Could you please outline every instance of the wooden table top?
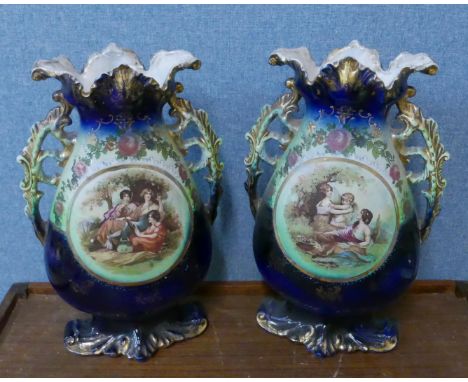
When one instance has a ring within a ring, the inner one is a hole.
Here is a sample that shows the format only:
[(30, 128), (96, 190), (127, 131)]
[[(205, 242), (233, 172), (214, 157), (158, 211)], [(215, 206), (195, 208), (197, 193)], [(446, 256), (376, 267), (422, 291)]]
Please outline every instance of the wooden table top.
[(219, 282), (206, 283), (199, 290), (198, 297), (206, 309), (209, 319), (208, 329), (203, 335), (161, 350), (149, 361), (140, 363), (123, 357), (113, 358), (102, 356), (76, 356), (63, 348), (63, 329), (68, 320), (87, 316), (69, 306), (58, 297), (48, 283), (14, 284), (0, 307), (0, 377), (235, 377), (468, 377), (468, 305), (466, 299), (466, 284), (447, 281), (421, 282), (415, 283), (409, 292), (400, 298), (388, 311), (390, 315), (399, 319), (400, 341), (396, 349), (388, 353), (360, 353), (340, 354), (320, 360), (307, 352), (304, 346), (267, 333), (257, 325), (255, 317), (257, 309), (263, 297), (272, 292), (261, 282)]

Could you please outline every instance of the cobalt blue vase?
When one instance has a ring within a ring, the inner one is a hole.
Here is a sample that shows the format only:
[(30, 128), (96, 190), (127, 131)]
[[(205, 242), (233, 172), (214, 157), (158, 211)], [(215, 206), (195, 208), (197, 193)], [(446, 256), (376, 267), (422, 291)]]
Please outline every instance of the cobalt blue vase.
[[(45, 248), (45, 264), (50, 282), (59, 295), (69, 304), (92, 315), (91, 320), (73, 320), (65, 328), (65, 345), (68, 350), (83, 355), (97, 354), (122, 355), (139, 360), (147, 359), (160, 348), (201, 334), (207, 326), (206, 316), (198, 304), (184, 301), (195, 289), (207, 272), (211, 256), (210, 224), (214, 221), (221, 190), (220, 184), (222, 165), (218, 160), (219, 140), (213, 131), (204, 111), (194, 109), (188, 100), (177, 97), (184, 87), (173, 78), (177, 72), (185, 68), (198, 69), (201, 62), (187, 51), (160, 51), (154, 55), (147, 71), (133, 52), (110, 44), (104, 51), (91, 57), (82, 73), (77, 72), (69, 60), (61, 56), (49, 61), (38, 61), (31, 72), (34, 80), (57, 78), (63, 86), (53, 97), (61, 105), (50, 111), (45, 120), (35, 125), (27, 145), (17, 160), (25, 167), (25, 178), (21, 185), (27, 203), (26, 212), (32, 221), (37, 236)], [(42, 193), (38, 188), (39, 183), (50, 184), (57, 187), (48, 222), (42, 219), (38, 208)], [(207, 167), (211, 194), (209, 204), (205, 206), (200, 199), (192, 173)], [(46, 158), (54, 158), (64, 170), (60, 175), (48, 176), (41, 166)], [(187, 163), (184, 158), (194, 144), (199, 147), (202, 154), (198, 163)], [(63, 149), (56, 151), (43, 149), (42, 144), (47, 136), (56, 137)], [(194, 125), (202, 136), (184, 140), (182, 135), (190, 125)], [(80, 119), (73, 133), (65, 128), (71, 124), (70, 112), (77, 109)], [(162, 109), (168, 104), (174, 123), (166, 123)]]
[[(265, 300), (257, 315), (258, 324), (269, 332), (301, 343), (318, 356), (328, 356), (340, 351), (388, 351), (396, 346), (398, 333), (394, 322), (387, 319), (374, 319), (375, 313), (404, 292), (416, 277), (420, 243), (429, 233), (432, 224), (440, 209), (440, 200), (445, 184), (442, 174), (442, 165), (449, 157), (440, 143), (437, 125), (433, 120), (424, 118), (419, 108), (409, 101), (416, 91), (406, 83), (408, 76), (414, 72), (436, 74), (437, 66), (426, 54), (401, 53), (386, 70), (382, 70), (377, 52), (366, 48), (354, 41), (347, 46), (333, 51), (320, 66), (315, 64), (306, 48), (276, 50), (269, 59), (272, 65), (288, 65), (294, 69), (295, 77), (285, 82), (290, 91), (272, 105), (265, 106), (257, 122), (246, 136), (250, 144), (250, 152), (245, 161), (248, 177), (245, 185), (255, 219), (253, 246), (257, 265), (265, 280), (282, 298)], [(420, 224), (416, 215), (415, 198), (410, 185), (427, 180), (430, 187), (423, 193), (427, 200), (427, 213)], [(262, 172), (260, 165), (261, 160), (275, 167), (261, 198), (257, 194), (257, 181)], [(420, 155), (427, 163), (422, 173), (408, 172), (405, 166), (414, 155)], [(405, 142), (415, 132), (421, 132), (428, 147), (406, 147)], [(404, 126), (399, 129), (392, 129), (389, 112), (394, 105), (398, 110), (398, 118)], [(275, 154), (265, 150), (269, 140), (278, 141), (282, 152)], [(284, 125), (284, 131), (275, 131), (268, 126), (277, 119)], [(303, 117), (297, 114), (300, 99), (304, 101)]]

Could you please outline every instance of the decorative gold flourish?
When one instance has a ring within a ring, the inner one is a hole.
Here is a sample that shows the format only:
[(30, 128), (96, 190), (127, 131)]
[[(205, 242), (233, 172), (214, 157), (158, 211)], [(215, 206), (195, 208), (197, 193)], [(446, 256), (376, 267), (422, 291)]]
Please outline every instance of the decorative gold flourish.
[(162, 99), (166, 96), (166, 90), (162, 90), (154, 79), (147, 78), (133, 69), (125, 65), (121, 65), (95, 81), (88, 94), (83, 91), (83, 87), (81, 83), (73, 83), (72, 87), (73, 95), (77, 103), (92, 108), (99, 109), (103, 109), (103, 100), (110, 99), (114, 106), (118, 105), (120, 110), (124, 106), (139, 105), (142, 98), (146, 98), (155, 104), (160, 103)]
[(344, 320), (335, 320), (328, 322), (324, 319), (315, 316), (282, 300), (266, 298), (257, 313), (257, 323), (268, 332), (278, 336), (285, 337), (294, 342), (304, 344), (308, 351), (320, 357), (325, 357), (333, 355), (339, 352), (352, 352), (356, 351), (369, 352), (386, 352), (391, 350), (397, 345), (398, 337), (396, 326), (391, 320), (376, 320), (370, 317), (365, 320), (361, 318), (348, 318)]
[[(298, 103), (301, 97), (292, 80), (288, 80), (285, 85), (291, 89), (291, 93), (284, 94), (272, 105), (265, 105), (262, 110), (261, 114), (256, 123), (252, 128), (245, 136), (249, 143), (250, 147), (250, 151), (244, 162), (246, 166), (247, 175), (247, 179), (244, 185), (250, 200), (250, 208), (255, 217), (258, 206), (257, 185), (258, 179), (263, 172), (259, 167), (260, 159), (273, 166), (277, 163), (278, 157), (272, 157), (266, 151), (265, 144), (272, 139), (278, 141), (282, 149), (285, 150), (293, 137), (298, 130), (300, 121), (292, 119), (292, 115), (298, 108)], [(269, 130), (268, 127), (277, 117), (288, 129), (287, 134), (282, 134)]]
[[(170, 114), (178, 120), (172, 132), (172, 135), (179, 146), (185, 154), (192, 146), (198, 146), (201, 150), (201, 156), (198, 162), (190, 165), (190, 171), (195, 172), (207, 168), (209, 174), (204, 178), (209, 182), (211, 194), (209, 202), (206, 206), (211, 223), (215, 220), (217, 213), (217, 208), (222, 192), (221, 182), (224, 165), (219, 159), (219, 150), (222, 140), (218, 138), (209, 121), (207, 113), (203, 110), (194, 108), (188, 100), (176, 97), (175, 94), (168, 100), (171, 107)], [(184, 141), (182, 136), (187, 127), (193, 123), (197, 127), (201, 135), (197, 137), (192, 137)]]
[(348, 58), (339, 62), (337, 69), (338, 76), (341, 87), (345, 87), (347, 86), (352, 89), (359, 88), (363, 86), (359, 78), (359, 62), (354, 59)]
[[(45, 159), (52, 158), (56, 160), (61, 167), (65, 165), (73, 149), (75, 136), (63, 129), (72, 123), (69, 116), (72, 110), (72, 106), (65, 100), (62, 92), (55, 92), (52, 98), (61, 105), (50, 111), (45, 119), (32, 127), (31, 135), (26, 145), (21, 154), (17, 157), (17, 161), (24, 167), (25, 176), (20, 185), (24, 197), (26, 201), (25, 213), (31, 220), (34, 226), (35, 232), (39, 240), (43, 243), (45, 238), (46, 228), (46, 224), (40, 215), (39, 204), (43, 194), (38, 188), (38, 183), (43, 183), (57, 186), (61, 175), (49, 176), (45, 174), (42, 166)], [(64, 146), (62, 151), (43, 150), (42, 145), (44, 141), (50, 133)]]
[(64, 345), (70, 352), (81, 355), (106, 355), (114, 357), (121, 355), (131, 359), (142, 361), (147, 359), (156, 353), (160, 349), (166, 348), (177, 342), (184, 341), (196, 337), (206, 330), (208, 322), (199, 305), (188, 303), (181, 307), (176, 307), (155, 319), (139, 323), (135, 322), (130, 325), (122, 325), (118, 327), (108, 324), (104, 321), (98, 323), (93, 320), (75, 320), (68, 322), (65, 330)]
[[(138, 73), (134, 70), (127, 66), (123, 65), (114, 69), (111, 76), (108, 77), (106, 82), (108, 82), (107, 86), (115, 90), (112, 94), (111, 98), (116, 102), (125, 100), (127, 102), (134, 102), (141, 98), (145, 87), (138, 78)], [(95, 88), (97, 92), (98, 85)]]
[[(428, 180), (429, 184), (429, 188), (423, 192), (428, 204), (426, 216), (423, 222), (421, 232), (421, 236), (424, 241), (429, 235), (433, 223), (435, 219), (440, 212), (440, 200), (446, 185), (446, 181), (443, 177), (442, 172), (443, 165), (450, 157), (441, 143), (437, 124), (432, 118), (426, 119), (419, 108), (408, 100), (408, 97), (414, 95), (414, 89), (410, 88), (407, 93), (406, 97), (397, 102), (399, 113), (397, 117), (403, 123), (405, 127), (402, 132), (393, 136), (395, 142), (395, 146), (399, 152), (402, 159), (403, 163), (408, 163), (411, 156), (418, 155), (422, 157), (426, 163), (424, 171), (417, 173), (408, 172), (407, 179), (413, 184)], [(406, 147), (405, 143), (412, 134), (417, 131), (420, 131), (425, 140), (427, 147)]]

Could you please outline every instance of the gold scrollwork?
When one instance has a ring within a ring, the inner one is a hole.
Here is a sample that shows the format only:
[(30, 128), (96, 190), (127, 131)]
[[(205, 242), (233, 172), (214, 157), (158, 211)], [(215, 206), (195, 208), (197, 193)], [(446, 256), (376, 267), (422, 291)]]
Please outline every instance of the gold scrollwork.
[[(74, 142), (74, 135), (64, 130), (66, 126), (71, 124), (70, 114), (73, 108), (65, 99), (62, 92), (55, 92), (52, 98), (61, 105), (50, 111), (45, 119), (32, 127), (31, 135), (21, 154), (17, 158), (17, 162), (21, 164), (24, 168), (25, 176), (20, 185), (26, 203), (25, 212), (32, 222), (38, 239), (43, 243), (45, 238), (46, 230), (46, 223), (42, 218), (39, 209), (39, 203), (44, 193), (38, 189), (38, 184), (43, 183), (57, 186), (60, 179), (60, 175), (49, 176), (45, 174), (42, 166), (45, 159), (52, 158), (56, 160), (61, 167), (64, 167), (73, 150)], [(41, 149), (44, 141), (50, 133), (63, 145), (63, 151), (47, 150)]]
[(390, 320), (378, 320), (370, 318), (364, 319), (358, 317), (340, 321), (328, 321), (309, 315), (305, 315), (303, 310), (296, 308), (282, 300), (270, 298), (265, 298), (257, 314), (257, 322), (263, 329), (272, 334), (287, 338), (293, 342), (304, 344), (308, 351), (321, 357), (330, 356), (339, 352), (352, 352), (356, 351), (371, 352), (386, 352), (392, 350), (397, 345), (398, 337), (395, 323)]
[[(407, 179), (412, 184), (419, 183), (427, 180), (429, 184), (429, 189), (422, 191), (427, 201), (427, 212), (422, 225), (421, 232), (422, 241), (428, 237), (433, 223), (435, 219), (440, 212), (440, 200), (446, 185), (446, 181), (442, 174), (443, 165), (450, 157), (449, 153), (445, 151), (444, 147), (441, 142), (437, 123), (433, 119), (424, 117), (419, 107), (410, 102), (408, 98), (414, 95), (416, 90), (409, 88), (405, 97), (397, 102), (399, 113), (397, 117), (404, 125), (403, 132), (393, 135), (395, 146), (399, 152), (402, 159), (403, 163), (408, 163), (411, 156), (419, 155), (425, 160), (425, 169), (419, 173), (408, 172)], [(412, 134), (417, 131), (421, 133), (426, 143), (426, 147), (408, 147), (404, 145)]]
[[(222, 173), (224, 165), (219, 159), (219, 151), (222, 141), (215, 133), (208, 119), (208, 115), (204, 110), (198, 109), (194, 109), (192, 105), (188, 100), (177, 97), (174, 95), (168, 100), (171, 107), (170, 115), (176, 118), (177, 122), (172, 131), (172, 136), (183, 152), (187, 152), (192, 146), (198, 146), (201, 151), (201, 157), (197, 162), (189, 165), (190, 170), (194, 173), (207, 167), (208, 175), (204, 178), (209, 182), (211, 195), (207, 206), (206, 206), (211, 223), (215, 220), (217, 213), (217, 207), (223, 190), (221, 185)], [(198, 129), (201, 135), (183, 140), (182, 136), (184, 132), (193, 123)], [(181, 86), (177, 86), (178, 93), (182, 90)]]
[[(262, 110), (260, 115), (255, 124), (245, 136), (249, 143), (250, 147), (250, 152), (244, 161), (247, 173), (247, 179), (244, 185), (250, 200), (250, 207), (253, 215), (255, 216), (257, 211), (259, 200), (257, 194), (257, 185), (258, 179), (263, 172), (259, 166), (261, 159), (272, 166), (276, 164), (278, 157), (270, 156), (266, 151), (266, 142), (273, 139), (279, 143), (281, 148), (285, 150), (299, 128), (300, 120), (296, 120), (292, 118), (292, 114), (297, 111), (299, 102), (301, 97), (291, 78), (285, 84), (292, 92), (283, 95), (272, 105), (265, 105)], [(268, 127), (277, 117), (288, 129), (287, 133), (282, 134), (269, 130)]]

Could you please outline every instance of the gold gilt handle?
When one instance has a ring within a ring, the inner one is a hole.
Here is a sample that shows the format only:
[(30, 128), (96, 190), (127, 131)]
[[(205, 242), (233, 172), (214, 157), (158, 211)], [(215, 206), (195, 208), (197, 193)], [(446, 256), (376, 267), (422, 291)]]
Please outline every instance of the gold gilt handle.
[[(298, 110), (298, 103), (301, 97), (294, 85), (294, 80), (288, 80), (285, 85), (291, 90), (291, 93), (284, 94), (272, 105), (265, 105), (262, 110), (261, 114), (256, 123), (245, 137), (249, 141), (250, 151), (244, 162), (246, 167), (247, 179), (244, 185), (249, 196), (251, 212), (255, 218), (258, 209), (260, 200), (257, 194), (257, 185), (259, 177), (263, 172), (260, 167), (260, 159), (274, 167), (279, 157), (269, 155), (266, 150), (265, 146), (268, 141), (273, 139), (279, 142), (281, 150), (285, 150), (299, 128), (300, 124), (300, 120), (292, 119), (292, 114)], [(288, 131), (284, 134), (279, 133), (269, 130), (269, 125), (277, 118), (287, 127)]]
[[(426, 215), (420, 226), (422, 240), (426, 239), (430, 233), (431, 227), (435, 219), (440, 212), (440, 203), (441, 197), (446, 186), (446, 181), (442, 175), (442, 169), (444, 164), (450, 157), (441, 143), (437, 123), (431, 118), (426, 119), (419, 108), (408, 100), (409, 97), (414, 96), (415, 92), (414, 88), (409, 88), (406, 96), (396, 103), (400, 114), (396, 117), (405, 124), (402, 132), (393, 136), (396, 146), (405, 162), (408, 162), (411, 156), (418, 155), (424, 159), (425, 163), (425, 169), (419, 173), (408, 172), (407, 179), (412, 184), (428, 181), (429, 185), (428, 189), (422, 192), (427, 201), (427, 206)], [(412, 134), (417, 131), (420, 131), (426, 142), (426, 147), (406, 147), (405, 143)]]
[[(70, 133), (64, 131), (65, 127), (71, 124), (71, 120), (69, 116), (72, 110), (72, 106), (65, 100), (61, 92), (55, 92), (52, 98), (61, 105), (51, 110), (45, 119), (32, 127), (31, 135), (21, 154), (17, 158), (17, 162), (21, 164), (24, 168), (25, 176), (20, 185), (24, 197), (26, 202), (25, 212), (32, 222), (37, 237), (43, 245), (46, 234), (47, 222), (42, 219), (39, 208), (39, 203), (44, 193), (38, 189), (39, 183), (42, 183), (57, 186), (61, 175), (49, 176), (44, 173), (43, 166), (44, 160), (48, 158), (54, 158), (62, 168), (65, 165), (72, 151), (74, 143), (74, 136)], [(41, 149), (44, 141), (49, 134), (58, 139), (63, 146), (63, 151), (47, 150)]]
[[(221, 185), (222, 173), (224, 165), (219, 159), (219, 149), (222, 142), (217, 136), (209, 122), (207, 113), (203, 110), (199, 109), (194, 109), (189, 101), (173, 96), (169, 102), (171, 106), (170, 114), (178, 120), (174, 131), (174, 135), (183, 151), (187, 153), (190, 148), (197, 145), (201, 151), (201, 156), (198, 162), (189, 164), (189, 168), (193, 173), (206, 168), (208, 169), (208, 175), (204, 178), (208, 181), (210, 189), (210, 197), (207, 205), (205, 206), (211, 223), (216, 219), (219, 201), (223, 191)], [(183, 141), (182, 136), (184, 132), (190, 124), (194, 124), (198, 129), (200, 136), (189, 138)], [(182, 85), (178, 83), (179, 93)]]

